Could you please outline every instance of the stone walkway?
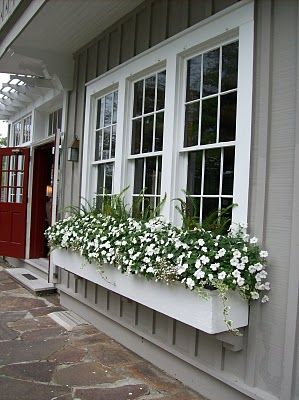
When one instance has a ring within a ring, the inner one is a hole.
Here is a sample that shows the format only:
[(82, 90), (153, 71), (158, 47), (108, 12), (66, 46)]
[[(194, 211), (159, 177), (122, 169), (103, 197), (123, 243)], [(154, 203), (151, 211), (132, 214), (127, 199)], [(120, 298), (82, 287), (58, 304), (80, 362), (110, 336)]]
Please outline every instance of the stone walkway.
[(0, 266), (0, 400), (52, 400), (56, 399), (65, 400), (150, 400), (154, 399), (169, 400), (204, 400), (202, 397), (188, 390), (180, 383), (145, 361), (90, 325), (84, 325), (78, 326), (71, 331), (66, 330), (52, 320), (47, 314), (63, 309), (59, 305), (58, 296), (37, 297), (27, 291), (9, 277), (4, 268)]

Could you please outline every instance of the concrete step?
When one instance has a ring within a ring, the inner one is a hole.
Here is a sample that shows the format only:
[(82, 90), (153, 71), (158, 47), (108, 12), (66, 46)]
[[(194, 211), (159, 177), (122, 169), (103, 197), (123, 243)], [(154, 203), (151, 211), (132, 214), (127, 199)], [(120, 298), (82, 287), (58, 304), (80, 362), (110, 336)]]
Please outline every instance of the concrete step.
[(89, 324), (89, 323), (78, 315), (71, 311), (66, 310), (68, 311), (59, 311), (48, 314), (48, 317), (52, 318), (54, 321), (63, 327), (67, 330), (70, 331), (75, 327), (81, 325)]
[(27, 289), (32, 292), (36, 294), (45, 294), (52, 293), (56, 291), (54, 284), (48, 282), (26, 268), (9, 268), (5, 270), (10, 276)]
[(24, 259), (26, 260), (7, 257), (6, 258), (7, 262), (13, 267), (18, 268), (25, 268), (27, 269), (34, 274), (35, 274), (46, 281), (48, 280), (48, 259), (46, 258), (32, 259)]

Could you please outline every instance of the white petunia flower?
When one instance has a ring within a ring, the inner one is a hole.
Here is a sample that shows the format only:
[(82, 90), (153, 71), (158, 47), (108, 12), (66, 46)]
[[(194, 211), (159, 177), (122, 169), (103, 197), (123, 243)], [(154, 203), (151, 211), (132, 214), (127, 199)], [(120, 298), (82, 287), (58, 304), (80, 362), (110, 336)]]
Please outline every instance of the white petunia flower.
[(218, 252), (218, 256), (221, 257), (222, 257), (226, 254), (226, 250), (223, 248), (221, 248)]
[(241, 275), (240, 271), (236, 269), (236, 270), (233, 271), (232, 274), (235, 278), (239, 278)]
[(266, 251), (262, 251), (264, 250), (260, 251), (260, 253), (259, 253), (261, 258), (267, 258), (268, 256), (268, 252)]
[(208, 278), (211, 282), (214, 278), (213, 274), (208, 274)]
[(167, 258), (170, 259), (174, 257), (175, 256), (171, 253), (167, 255)]
[(252, 237), (250, 240), (250, 244), (256, 244), (258, 241), (259, 240), (255, 237)]
[(264, 295), (261, 301), (263, 303), (268, 302), (269, 301), (269, 297), (266, 295)]
[(270, 282), (265, 282), (264, 285), (264, 290), (265, 290), (269, 291), (270, 289)]
[(233, 253), (233, 256), (236, 258), (240, 258), (241, 256), (241, 252), (239, 250), (235, 250)]
[(215, 271), (220, 267), (220, 263), (214, 263), (212, 264), (211, 264), (210, 268), (214, 271)]
[(218, 278), (219, 280), (223, 280), (226, 276), (226, 272), (224, 271), (220, 272), (222, 273), (218, 273)]
[(198, 269), (193, 275), (198, 279), (204, 278), (205, 274), (205, 272), (200, 269)]
[(199, 259), (197, 259), (195, 263), (195, 266), (197, 269), (201, 267), (201, 260)]
[(249, 261), (247, 256), (243, 256), (241, 259), (241, 262), (245, 264), (249, 262), (247, 261)]
[(192, 280), (194, 279), (188, 278), (187, 277), (186, 284), (189, 288), (190, 289), (192, 290), (194, 288), (195, 282)]
[(153, 275), (155, 271), (154, 271), (153, 267), (148, 267), (146, 270), (147, 273), (153, 273)]
[(250, 293), (252, 299), (256, 300), (260, 298), (258, 297), (260, 297), (258, 292), (255, 291)]
[(184, 273), (187, 269), (188, 268), (188, 264), (182, 264), (184, 265), (180, 266), (179, 267), (177, 270), (177, 274), (180, 275)]
[(245, 281), (245, 279), (241, 277), (240, 276), (237, 280), (238, 287), (239, 285), (240, 287), (244, 285)]
[(204, 246), (205, 243), (203, 239), (200, 239), (196, 242), (200, 245), (198, 246)]
[(208, 257), (204, 255), (203, 254), (200, 258), (200, 259), (203, 265), (204, 264), (205, 265), (209, 263), (210, 260), (209, 257)]

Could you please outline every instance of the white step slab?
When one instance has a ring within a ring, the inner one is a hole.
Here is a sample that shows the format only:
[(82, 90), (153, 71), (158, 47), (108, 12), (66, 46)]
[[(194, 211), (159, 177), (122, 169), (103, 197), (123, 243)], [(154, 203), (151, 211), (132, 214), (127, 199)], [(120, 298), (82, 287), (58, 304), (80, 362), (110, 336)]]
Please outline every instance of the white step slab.
[(36, 293), (41, 292), (54, 291), (55, 287), (52, 283), (48, 283), (46, 280), (41, 278), (37, 275), (29, 270), (25, 268), (8, 268), (10, 269), (6, 269), (6, 272), (14, 279), (23, 286), (32, 291)]
[(55, 312), (48, 314), (48, 316), (61, 326), (65, 328), (66, 330), (70, 331), (75, 327), (81, 325), (85, 325), (89, 323), (86, 321), (78, 315), (71, 311), (66, 310), (68, 311), (61, 311)]

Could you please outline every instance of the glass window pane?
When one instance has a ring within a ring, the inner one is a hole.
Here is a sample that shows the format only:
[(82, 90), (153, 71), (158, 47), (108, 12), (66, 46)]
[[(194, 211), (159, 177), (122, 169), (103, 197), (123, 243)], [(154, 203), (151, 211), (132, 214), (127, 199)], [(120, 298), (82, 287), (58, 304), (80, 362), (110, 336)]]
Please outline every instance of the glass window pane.
[(104, 186), (103, 188), (104, 182), (104, 164), (99, 164), (97, 168), (98, 168), (97, 185), (97, 189), (96, 193), (100, 195), (102, 195), (104, 191)]
[(15, 202), (16, 189), (14, 188), (9, 188), (8, 197), (8, 202), (13, 203)]
[(112, 192), (113, 171), (113, 163), (107, 163), (105, 166), (105, 193), (107, 194), (111, 194)]
[(113, 96), (111, 92), (110, 94), (106, 95), (105, 98), (105, 104), (104, 121), (104, 126), (107, 126), (111, 124), (112, 118), (112, 104)]
[(195, 152), (190, 152), (188, 155), (188, 165), (187, 188), (187, 193), (192, 195), (200, 195), (201, 193), (202, 170), (202, 151), (197, 151)]
[(113, 125), (112, 128), (112, 135), (111, 152), (111, 158), (115, 157), (115, 152), (116, 136), (116, 125)]
[(109, 126), (108, 128), (104, 128), (103, 149), (103, 159), (107, 159), (109, 158), (110, 144), (110, 133), (111, 129)]
[(238, 42), (235, 42), (222, 47), (222, 71), (221, 86), (221, 90), (224, 91), (232, 89), (237, 88), (238, 70)]
[(218, 210), (219, 200), (218, 198), (204, 198), (202, 199), (203, 203), (202, 216), (202, 221), (204, 221), (206, 217), (210, 216), (211, 214), (212, 213)]
[(141, 118), (139, 118), (137, 119), (132, 121), (132, 139), (131, 150), (131, 154), (136, 154), (140, 153), (141, 135)]
[(202, 56), (200, 55), (188, 60), (187, 65), (187, 73), (186, 96), (186, 102), (190, 101), (201, 98), (200, 97), (201, 77), (201, 68)]
[(200, 211), (201, 199), (200, 197), (196, 197), (188, 196), (186, 199), (187, 212), (188, 216), (193, 216), (198, 218), (199, 220), (200, 216)]
[(161, 194), (161, 179), (162, 163), (162, 156), (158, 156), (157, 159), (158, 157), (158, 170), (157, 183), (157, 187), (156, 194), (159, 195)]
[(148, 194), (155, 194), (156, 174), (156, 164), (157, 158), (155, 157), (149, 157), (145, 159), (146, 164), (145, 181), (145, 193)]
[(163, 72), (158, 73), (157, 92), (157, 99), (156, 110), (164, 109), (165, 105), (165, 95), (166, 77), (166, 71), (161, 71)]
[(17, 168), (17, 157), (16, 155), (12, 155), (11, 157), (10, 155), (10, 169), (12, 170), (16, 170)]
[(198, 143), (198, 138), (199, 116), (199, 102), (195, 102), (197, 103), (188, 104), (186, 105), (185, 116), (185, 122), (184, 143), (184, 147), (188, 147), (190, 146), (197, 145)]
[(113, 97), (113, 112), (112, 123), (116, 123), (117, 121), (117, 114), (118, 98), (118, 91), (115, 91)]
[(139, 81), (134, 84), (134, 103), (133, 114), (134, 118), (136, 116), (142, 115), (142, 110), (143, 92), (143, 85), (144, 81), (142, 80), (140, 81)]
[(163, 140), (164, 122), (164, 112), (161, 112), (156, 114), (156, 120), (155, 139), (155, 151), (162, 151), (163, 147)]
[(202, 97), (207, 96), (213, 94), (218, 93), (219, 71), (219, 48), (206, 53), (203, 56), (203, 92)]
[(142, 204), (143, 206), (141, 199), (135, 196), (133, 197), (132, 212), (132, 217), (135, 218), (139, 218), (142, 214)]
[(216, 142), (217, 134), (217, 120), (218, 100), (218, 96), (216, 97), (210, 98), (202, 101), (202, 106), (201, 129), (201, 144), (208, 144)]
[(145, 91), (144, 110), (144, 114), (149, 113), (154, 111), (155, 97), (155, 85), (156, 79), (155, 75), (145, 79)]
[(235, 151), (234, 147), (227, 147), (229, 148), (224, 148), (223, 172), (222, 187), (222, 194), (228, 195), (232, 195), (233, 193), (234, 171), (234, 161)]
[(143, 179), (144, 163), (144, 159), (142, 158), (140, 159), (136, 159), (135, 162), (134, 184), (134, 194), (140, 194), (143, 188)]
[(235, 140), (236, 124), (236, 117), (237, 97), (237, 93), (233, 92), (220, 97), (220, 120), (219, 137), (219, 141), (231, 141)]
[(151, 152), (153, 149), (153, 131), (154, 115), (151, 115), (144, 118), (143, 133), (143, 139), (142, 152)]
[(17, 176), (16, 186), (23, 187), (23, 178), (24, 174), (23, 172), (19, 172), (18, 171)]
[(102, 130), (96, 132), (96, 137), (95, 154), (95, 160), (101, 160), (102, 158)]
[(100, 98), (102, 99), (98, 99), (97, 104), (97, 114), (96, 129), (102, 128), (104, 125), (104, 98)]
[[(221, 201), (221, 208), (224, 209), (232, 205), (233, 203), (233, 199), (231, 198), (222, 198)], [(229, 218), (230, 222), (232, 219), (232, 206), (227, 212), (226, 214), (225, 212), (224, 218)], [(230, 223), (229, 222), (227, 228), (229, 228)]]
[(205, 151), (205, 165), (204, 188), (204, 194), (211, 195), (219, 194), (220, 173), (221, 149), (211, 149)]
[(139, 158), (141, 159), (135, 160), (135, 165), (134, 184), (134, 194), (140, 194), (143, 188), (143, 174), (144, 162), (144, 158)]
[(150, 213), (155, 210), (155, 197), (144, 197), (143, 202), (144, 200), (144, 214)]

